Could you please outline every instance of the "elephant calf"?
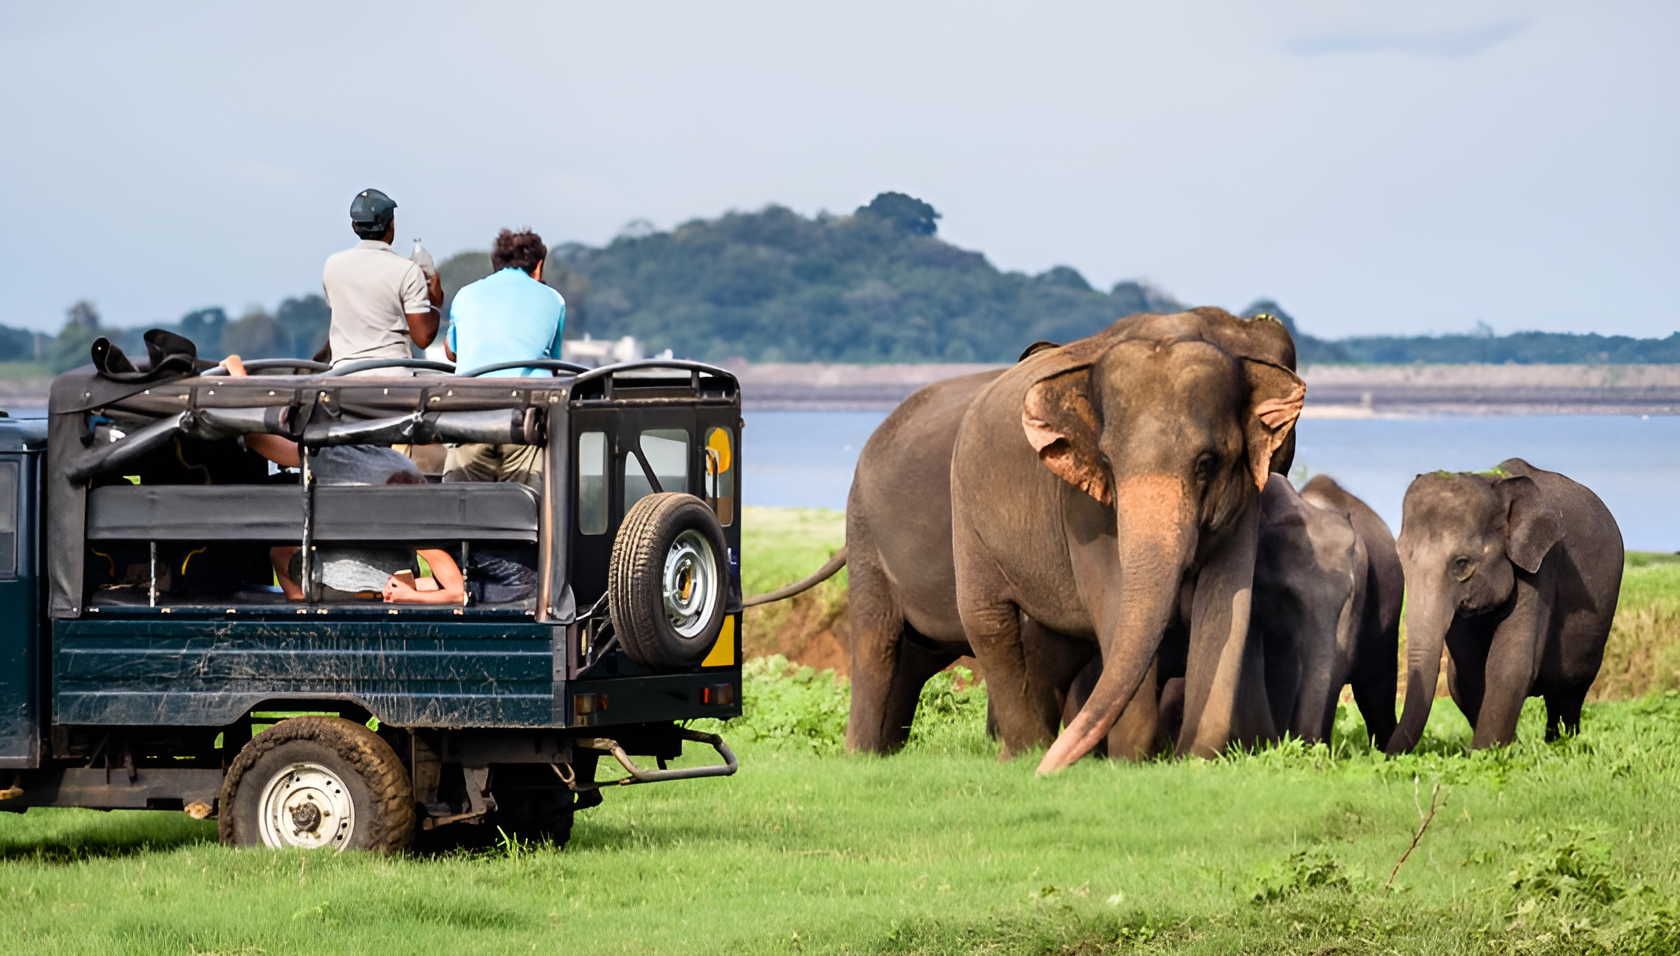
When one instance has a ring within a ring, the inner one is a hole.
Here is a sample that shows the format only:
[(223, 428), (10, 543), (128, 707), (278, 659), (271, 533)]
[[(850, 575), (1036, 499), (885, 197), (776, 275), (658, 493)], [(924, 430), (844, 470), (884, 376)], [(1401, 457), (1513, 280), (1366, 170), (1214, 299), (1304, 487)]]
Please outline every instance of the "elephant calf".
[[(1403, 578), (1392, 532), (1376, 513), (1325, 475), (1314, 477), (1299, 494), (1284, 476), (1272, 473), (1263, 494), (1249, 639), (1263, 648), (1265, 692), (1276, 729), (1313, 742), (1328, 739), (1342, 686), (1351, 684), (1368, 730), (1379, 747), (1386, 744), (1395, 728), (1394, 695)], [(1152, 679), (1146, 680), (1106, 739), (1107, 754), (1134, 759), (1146, 757), (1177, 737), (1184, 668), (1182, 624), (1170, 628)], [(1069, 686), (1063, 713), (1065, 723), (1083, 706), (1102, 669), (1095, 660)], [(1028, 643), (1029, 660), (1037, 648)]]
[(1282, 475), (1272, 475), (1262, 498), (1263, 512), (1255, 580), (1252, 628), (1259, 633), (1264, 653), (1268, 697), (1274, 709), (1274, 725), (1312, 743), (1329, 738), (1341, 687), (1350, 683), (1369, 732), (1379, 746), (1386, 744), (1395, 726), (1394, 705), (1398, 627), (1403, 585), (1392, 532), (1370, 508), (1326, 476), (1316, 476), (1299, 494)]
[(1511, 743), (1525, 698), (1544, 697), (1548, 711), (1547, 740), (1578, 729), (1581, 705), (1599, 669), (1617, 603), (1624, 559), (1622, 538), (1613, 516), (1594, 492), (1568, 478), (1513, 457), (1490, 473), (1433, 473), (1416, 477), (1405, 495), (1399, 553), (1409, 587), (1407, 685), (1403, 715), (1386, 751), (1396, 753), (1413, 749), (1420, 738), (1434, 699), (1443, 642), (1449, 654), (1448, 684), (1452, 696), (1474, 729), (1473, 749)]

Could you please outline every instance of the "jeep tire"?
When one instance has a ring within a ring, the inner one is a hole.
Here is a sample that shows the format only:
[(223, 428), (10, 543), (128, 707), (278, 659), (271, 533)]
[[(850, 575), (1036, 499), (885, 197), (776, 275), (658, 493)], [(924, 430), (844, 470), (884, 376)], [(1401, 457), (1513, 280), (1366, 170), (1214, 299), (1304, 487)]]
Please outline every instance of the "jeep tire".
[(380, 852), (400, 851), (411, 844), (416, 820), (410, 775), (388, 743), (364, 725), (336, 717), (306, 716), (283, 720), (259, 734), (241, 749), (224, 778), (219, 815), (219, 837), (225, 845), (316, 848), (340, 852), (349, 848)]

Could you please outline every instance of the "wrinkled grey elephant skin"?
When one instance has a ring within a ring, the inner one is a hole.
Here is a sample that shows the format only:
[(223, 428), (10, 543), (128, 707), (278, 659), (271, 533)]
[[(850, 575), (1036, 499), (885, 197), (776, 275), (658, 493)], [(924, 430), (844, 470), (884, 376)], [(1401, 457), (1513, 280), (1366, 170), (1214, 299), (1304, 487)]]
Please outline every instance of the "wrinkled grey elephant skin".
[(1380, 746), (1386, 744), (1394, 728), (1399, 613), (1403, 590), (1393, 536), (1375, 513), (1328, 478), (1319, 476), (1298, 494), (1284, 477), (1273, 475), (1263, 496), (1264, 511), (1256, 573), (1253, 627), (1264, 651), (1268, 692), (1277, 726), (1310, 743), (1329, 740), (1341, 688), (1350, 683), (1370, 734)]
[[(1310, 742), (1328, 740), (1341, 687), (1351, 683), (1369, 731), (1379, 745), (1386, 744), (1395, 724), (1396, 651), (1403, 584), (1393, 536), (1375, 512), (1324, 475), (1315, 477), (1299, 495), (1283, 476), (1273, 473), (1262, 496), (1262, 515), (1255, 571), (1250, 639), (1261, 643), (1267, 696), (1275, 728)], [(1172, 746), (1178, 734), (1183, 700), (1184, 651), (1182, 625), (1176, 621), (1169, 631), (1151, 678), (1147, 678), (1099, 749), (1114, 757), (1144, 759)], [(1066, 693), (1062, 720), (1070, 724), (1102, 673), (1099, 660), (1082, 669)]]
[(989, 372), (933, 383), (903, 401), (873, 433), (860, 452), (847, 507), (848, 594), (851, 623), (851, 704), (846, 737), (847, 749), (881, 753), (895, 750), (906, 741), (922, 685), (935, 673), (970, 651), (956, 608), (950, 513), (950, 460), (960, 419), (975, 395), (1001, 373)]
[(1490, 473), (1428, 473), (1415, 479), (1405, 495), (1399, 549), (1408, 588), (1407, 684), (1403, 714), (1386, 751), (1406, 752), (1418, 745), (1433, 702), (1444, 642), (1449, 656), (1448, 684), (1451, 695), (1474, 728), (1473, 749), (1512, 743), (1524, 700), (1535, 695), (1546, 700), (1548, 740), (1578, 728), (1582, 703), (1599, 669), (1617, 603), (1624, 559), (1622, 538), (1614, 518), (1595, 493), (1568, 478), (1512, 458)]
[(1346, 515), (1352, 524), (1365, 564), (1362, 600), (1353, 613), (1357, 622), (1349, 670), (1343, 682), (1350, 685), (1370, 737), (1379, 748), (1386, 746), (1396, 726), (1395, 689), (1397, 685), (1399, 629), (1403, 605), (1405, 581), (1394, 534), (1383, 519), (1364, 501), (1344, 490), (1330, 476), (1318, 475), (1309, 480), (1301, 490), (1301, 498), (1309, 505)]
[[(1002, 373), (994, 371), (938, 382), (921, 389), (900, 404), (874, 432), (861, 451), (848, 498), (846, 563), (849, 567), (851, 701), (845, 741), (849, 750), (882, 753), (894, 752), (907, 741), (922, 686), (934, 674), (971, 651), (957, 611), (955, 575), (951, 546), (950, 459), (961, 417), (980, 390)], [(1027, 618), (1020, 625), (1034, 647), (1026, 662), (1040, 692), (1051, 696), (1046, 705), (1059, 708), (1062, 691), (1096, 651), (1095, 644), (1051, 633)]]
[[(1146, 678), (1182, 597), (1189, 598), (1185, 707), (1178, 752), (1214, 756), (1231, 744), (1275, 736), (1258, 645), (1247, 638), (1259, 519), (1259, 493), (1272, 469), (1286, 470), (1304, 393), (1291, 338), (1275, 319), (1243, 320), (1215, 308), (1173, 315), (1132, 315), (1087, 339), (1032, 354), (981, 389), (963, 417), (951, 459), (952, 530), (958, 612), (970, 645), (984, 669), (1006, 757), (1035, 746), (1050, 746), (1038, 769), (1047, 773), (1074, 761), (1103, 739)], [(1096, 642), (1104, 669), (1086, 706), (1058, 738), (1055, 696), (1033, 685), (1019, 625), (1023, 614), (1055, 632)]]

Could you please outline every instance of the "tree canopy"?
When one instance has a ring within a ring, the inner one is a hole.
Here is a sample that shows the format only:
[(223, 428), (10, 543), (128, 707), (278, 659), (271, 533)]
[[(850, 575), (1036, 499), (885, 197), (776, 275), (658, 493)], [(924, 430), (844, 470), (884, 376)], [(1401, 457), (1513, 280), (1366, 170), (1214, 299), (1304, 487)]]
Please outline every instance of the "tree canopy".
[[(543, 278), (567, 298), (567, 337), (636, 335), (648, 348), (705, 360), (865, 362), (1012, 361), (1033, 340), (1070, 341), (1090, 334), (1131, 313), (1178, 311), (1186, 306), (1142, 281), (1121, 281), (1104, 293), (1069, 266), (1056, 266), (1036, 275), (999, 270), (980, 253), (958, 248), (937, 236), (938, 211), (929, 203), (903, 193), (885, 191), (849, 215), (803, 216), (781, 206), (694, 220), (662, 232), (639, 220), (603, 248), (571, 243), (552, 247)], [(1476, 334), (1325, 340), (1304, 332), (1277, 302), (1261, 298), (1242, 314), (1271, 313), (1291, 330), (1304, 363), (1519, 362), (1680, 363), (1680, 332), (1663, 339), (1533, 332), (1496, 336), (1484, 326)], [(285, 299), (273, 312), (255, 308), (232, 320), (221, 307), (198, 308), (167, 327), (196, 341), (202, 355), (309, 357), (326, 341), (331, 312), (320, 294)], [(0, 361), (43, 361), (58, 370), (87, 362), (88, 345), (99, 334), (112, 336), (126, 351), (141, 351), (140, 329), (109, 330), (90, 303), (72, 305), (58, 338), (0, 326)], [(489, 253), (473, 249), (439, 262), (448, 307), (458, 289), (491, 273)]]
[(573, 300), (561, 282), (588, 293), (586, 309), (568, 308), (568, 335), (635, 336), (651, 348), (714, 361), (737, 355), (759, 361), (1012, 361), (1034, 339), (1073, 340), (1104, 327), (1142, 302), (1173, 309), (1181, 307), (1166, 295), (1135, 282), (1121, 283), (1111, 295), (1094, 289), (1076, 270), (1062, 265), (1035, 276), (998, 270), (980, 254), (958, 248), (935, 236), (938, 213), (930, 204), (900, 193), (883, 193), (851, 215), (805, 217), (780, 206), (685, 223), (670, 231), (621, 236), (602, 249), (572, 244), (555, 249), (545, 276)]

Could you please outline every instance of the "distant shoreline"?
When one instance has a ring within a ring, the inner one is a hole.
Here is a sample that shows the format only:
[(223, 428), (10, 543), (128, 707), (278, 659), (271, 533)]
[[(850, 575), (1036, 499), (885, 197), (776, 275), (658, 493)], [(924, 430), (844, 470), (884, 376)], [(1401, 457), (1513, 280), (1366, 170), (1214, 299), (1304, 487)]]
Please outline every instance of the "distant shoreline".
[[(1301, 370), (1308, 387), (1306, 418), (1361, 418), (1445, 415), (1680, 415), (1680, 365), (1567, 365), (1467, 364), (1374, 366), (1308, 365)], [(744, 407), (750, 410), (847, 411), (888, 411), (917, 389), (935, 381), (1005, 367), (1001, 365), (956, 364), (855, 365), (815, 363), (731, 363), (741, 381)]]
[[(1680, 365), (1579, 365), (1504, 364), (1418, 365), (1307, 365), (1301, 370), (1308, 387), (1305, 417), (1338, 419), (1451, 415), (1680, 415)], [(920, 387), (936, 381), (1008, 366), (976, 363), (859, 364), (727, 362), (741, 381), (744, 407), (749, 410), (845, 411), (889, 411)], [(0, 379), (0, 408), (45, 409), (51, 379)]]

